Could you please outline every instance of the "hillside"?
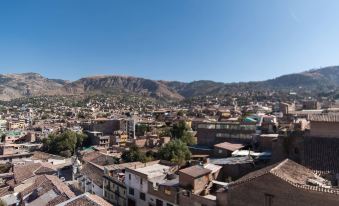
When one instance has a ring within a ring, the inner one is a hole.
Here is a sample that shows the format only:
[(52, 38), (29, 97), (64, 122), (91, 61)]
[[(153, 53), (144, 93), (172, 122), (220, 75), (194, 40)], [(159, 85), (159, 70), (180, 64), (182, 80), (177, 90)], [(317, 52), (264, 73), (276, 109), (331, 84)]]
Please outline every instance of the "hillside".
[(157, 98), (161, 98), (169, 100), (180, 100), (185, 98), (178, 93), (161, 82), (147, 79), (133, 77), (119, 76), (96, 76), (94, 77), (83, 78), (74, 82), (65, 85), (64, 90), (68, 93), (74, 94), (95, 93), (118, 93), (116, 92), (125, 93), (134, 93), (148, 96)]
[(44, 95), (67, 95), (72, 94), (76, 95), (89, 94), (126, 94), (130, 93), (168, 100), (180, 100), (191, 97), (209, 95), (221, 95), (229, 93), (237, 93), (246, 91), (281, 90), (298, 90), (318, 92), (327, 91), (333, 89), (339, 88), (339, 66), (335, 66), (315, 70), (311, 70), (299, 73), (285, 75), (272, 79), (264, 81), (237, 83), (223, 83), (204, 80), (187, 83), (174, 81), (159, 81), (141, 78), (124, 76), (96, 76), (83, 78), (73, 82), (69, 82), (64, 80), (54, 79), (49, 79), (35, 73), (11, 74), (6, 74), (0, 75), (0, 100), (9, 100), (17, 98)]
[(0, 75), (0, 100), (9, 100), (26, 96), (33, 96), (46, 95), (46, 94), (50, 95), (54, 95), (61, 94), (61, 91), (64, 85), (67, 84), (67, 81), (55, 79), (49, 79), (41, 76), (41, 75), (34, 73), (24, 73), (22, 74), (12, 74)]

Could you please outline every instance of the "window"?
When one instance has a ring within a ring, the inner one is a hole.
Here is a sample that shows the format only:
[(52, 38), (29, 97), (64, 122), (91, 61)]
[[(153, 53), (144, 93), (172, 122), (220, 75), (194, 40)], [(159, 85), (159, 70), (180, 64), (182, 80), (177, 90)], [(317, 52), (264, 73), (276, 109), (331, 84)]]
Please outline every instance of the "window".
[(133, 188), (129, 188), (129, 193), (130, 195), (134, 195), (134, 189)]
[(144, 184), (143, 183), (143, 179), (141, 177), (140, 179), (140, 185)]
[(158, 199), (156, 199), (156, 206), (163, 206), (163, 201)]
[(299, 154), (299, 149), (298, 148), (294, 148), (294, 152), (295, 154)]
[(129, 180), (131, 180), (131, 174), (129, 174)]
[(265, 194), (265, 206), (272, 206), (273, 202), (273, 200), (274, 196), (270, 194)]
[(139, 198), (144, 201), (146, 200), (146, 197), (145, 193), (140, 192)]

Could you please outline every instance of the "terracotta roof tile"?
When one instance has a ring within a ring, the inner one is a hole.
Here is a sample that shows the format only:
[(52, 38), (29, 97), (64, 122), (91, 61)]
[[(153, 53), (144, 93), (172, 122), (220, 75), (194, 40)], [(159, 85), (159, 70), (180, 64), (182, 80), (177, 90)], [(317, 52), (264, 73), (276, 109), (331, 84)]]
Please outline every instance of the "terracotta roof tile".
[(89, 162), (89, 163), (84, 164), (80, 172), (81, 174), (85, 175), (94, 182), (97, 186), (102, 187), (103, 183), (103, 179), (104, 171), (103, 167), (101, 167), (92, 163)]
[(100, 197), (99, 196), (87, 193), (84, 194), (76, 197), (71, 200), (70, 200), (65, 204), (63, 205), (68, 206), (110, 206), (112, 205)]
[(32, 164), (28, 164), (21, 166), (23, 165), (18, 166), (14, 166), (13, 170), (14, 176), (15, 184), (18, 184), (27, 179), (32, 177), (36, 175), (50, 173), (56, 172), (56, 169), (54, 169), (53, 165), (49, 163), (34, 163)]
[(288, 183), (298, 188), (304, 188), (302, 189), (317, 191), (322, 192), (326, 192), (339, 195), (339, 190), (334, 188), (328, 188), (320, 186), (312, 186), (307, 184), (307, 180), (314, 179), (322, 180), (322, 178), (316, 175), (309, 169), (288, 159), (281, 162), (264, 168), (250, 173), (241, 178), (236, 181), (232, 182), (228, 185), (228, 188), (231, 189), (241, 184), (244, 184), (264, 175), (270, 174), (275, 176)]

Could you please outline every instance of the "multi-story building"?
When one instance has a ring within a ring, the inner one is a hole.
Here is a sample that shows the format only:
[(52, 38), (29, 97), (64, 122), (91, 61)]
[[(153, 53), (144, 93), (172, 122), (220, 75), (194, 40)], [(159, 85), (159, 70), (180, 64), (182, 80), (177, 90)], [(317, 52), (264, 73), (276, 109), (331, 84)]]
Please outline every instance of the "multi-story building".
[(132, 118), (128, 118), (130, 119), (121, 119), (120, 122), (120, 130), (125, 131), (127, 134), (128, 135), (128, 139), (135, 139), (135, 120)]
[(212, 148), (216, 144), (227, 141), (230, 142), (249, 143), (252, 141), (253, 137), (256, 133), (256, 124), (254, 123), (227, 122), (213, 122), (215, 123), (209, 122), (211, 123), (202, 123), (198, 124), (197, 133), (197, 144), (202, 145), (208, 146)]
[(320, 109), (320, 103), (316, 100), (304, 100), (302, 103), (302, 109), (307, 110), (316, 110)]
[(95, 119), (89, 122), (83, 123), (82, 126), (84, 130), (91, 131), (101, 132), (103, 136), (104, 135), (114, 135), (115, 132), (120, 131), (121, 131), (128, 135), (128, 139), (135, 139), (135, 120), (132, 118), (109, 119), (108, 119), (103, 118), (99, 119)]
[(111, 138), (111, 144), (114, 145), (122, 146), (126, 146), (126, 143), (128, 139), (128, 135), (126, 133), (119, 130), (118, 132), (117, 130)]
[(25, 120), (21, 119), (12, 119), (14, 120), (9, 120), (7, 123), (7, 129), (10, 130), (16, 130), (21, 129), (21, 130), (25, 129), (26, 125)]
[(126, 187), (124, 183), (125, 176), (125, 172), (126, 168), (136, 169), (144, 166), (144, 163), (138, 162), (134, 162), (130, 163), (122, 163), (124, 164), (105, 166), (104, 169), (104, 188), (103, 186), (104, 194), (104, 199), (111, 203), (112, 204), (118, 206), (125, 206), (127, 203), (127, 192)]
[(84, 130), (95, 131), (102, 132), (104, 136), (105, 135), (111, 135), (116, 131), (120, 129), (120, 120), (116, 119), (111, 119), (102, 118), (98, 119), (95, 119), (89, 122), (83, 123), (83, 126)]
[(87, 134), (90, 141), (91, 145), (95, 145), (108, 148), (110, 143), (110, 137), (108, 136), (104, 136), (102, 132), (92, 131), (85, 131), (86, 135)]
[(173, 205), (173, 203), (165, 201), (165, 198), (157, 197), (151, 194), (155, 194), (150, 192), (149, 187), (157, 187), (168, 175), (172, 173), (172, 167), (160, 163), (157, 161), (149, 163), (144, 167), (135, 169), (126, 168), (125, 177), (125, 183), (127, 191), (127, 206), (133, 206), (137, 205), (140, 206), (144, 206), (155, 205), (153, 206)]
[(179, 200), (180, 206), (190, 205), (197, 206), (203, 205), (210, 206), (216, 206), (216, 184), (220, 184), (220, 182), (215, 182), (218, 178), (221, 167), (213, 164), (208, 164), (204, 165), (199, 165), (193, 166), (183, 169), (179, 171), (179, 183), (181, 190), (179, 194)]
[(0, 132), (2, 132), (6, 130), (7, 128), (7, 121), (5, 120), (0, 120)]

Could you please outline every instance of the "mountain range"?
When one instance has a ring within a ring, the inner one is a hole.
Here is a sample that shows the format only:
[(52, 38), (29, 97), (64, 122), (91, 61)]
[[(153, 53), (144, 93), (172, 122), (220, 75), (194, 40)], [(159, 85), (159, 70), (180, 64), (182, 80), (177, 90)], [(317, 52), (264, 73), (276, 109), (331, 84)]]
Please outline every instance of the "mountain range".
[(135, 77), (111, 75), (86, 77), (75, 81), (70, 81), (46, 78), (36, 73), (8, 74), (0, 74), (0, 100), (7, 101), (17, 98), (47, 95), (73, 95), (96, 94), (107, 94), (122, 93), (127, 94), (132, 93), (167, 100), (180, 100), (197, 96), (212, 95), (220, 95), (250, 91), (254, 92), (258, 91), (277, 90), (293, 91), (301, 90), (305, 90), (317, 92), (327, 91), (339, 88), (339, 66), (333, 66), (308, 71), (280, 76), (276, 78), (263, 81), (232, 83), (224, 83), (204, 80), (198, 81), (194, 81), (189, 83), (174, 81), (153, 80)]

